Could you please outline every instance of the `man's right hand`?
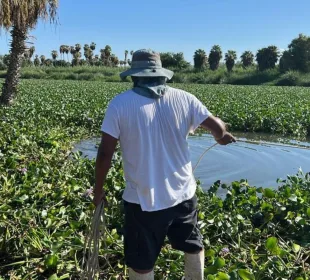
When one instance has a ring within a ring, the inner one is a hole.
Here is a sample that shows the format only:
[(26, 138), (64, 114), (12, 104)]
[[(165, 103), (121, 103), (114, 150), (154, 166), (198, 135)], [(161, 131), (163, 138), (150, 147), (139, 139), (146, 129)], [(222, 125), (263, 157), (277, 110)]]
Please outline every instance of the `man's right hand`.
[(224, 136), (225, 137), (223, 137), (220, 139), (214, 139), (216, 140), (218, 144), (222, 145), (226, 145), (230, 144), (234, 142), (236, 142), (236, 141), (235, 137), (231, 134), (227, 132), (226, 132)]
[(200, 125), (204, 128), (210, 131), (217, 142), (221, 145), (227, 145), (236, 141), (235, 137), (226, 130), (226, 125), (220, 118), (212, 116), (210, 116)]

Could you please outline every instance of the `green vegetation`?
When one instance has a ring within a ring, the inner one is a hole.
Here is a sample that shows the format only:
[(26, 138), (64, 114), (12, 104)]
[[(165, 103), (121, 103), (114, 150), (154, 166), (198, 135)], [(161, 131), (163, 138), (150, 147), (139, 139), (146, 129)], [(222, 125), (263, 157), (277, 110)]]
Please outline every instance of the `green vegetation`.
[[(208, 69), (196, 71), (191, 69), (173, 69), (175, 74), (171, 82), (173, 83), (200, 84), (220, 84), (243, 85), (262, 85), (299, 86), (310, 87), (310, 73), (303, 73), (296, 71), (289, 71), (285, 73), (281, 73), (277, 68), (264, 71), (258, 71), (254, 66), (245, 68), (238, 64), (234, 66), (233, 71), (228, 73), (223, 65), (216, 71), (212, 71)], [(21, 75), (21, 79), (37, 79), (60, 80), (77, 80), (92, 81), (115, 82), (121, 82), (119, 75), (125, 68), (99, 67), (84, 66), (70, 67), (46, 67), (26, 67), (22, 68)], [(1, 59), (0, 62), (0, 78), (6, 78), (6, 70), (1, 70)], [(129, 77), (126, 81), (130, 81)]]
[[(78, 279), (85, 235), (94, 207), (91, 202), (90, 190), (94, 183), (94, 162), (83, 158), (79, 153), (71, 154), (73, 144), (88, 137), (98, 136), (100, 124), (109, 100), (118, 93), (130, 87), (129, 83), (112, 83), (64, 81), (63, 82), (24, 80), (20, 87), (20, 94), (13, 107), (0, 107), (0, 276), (4, 279)], [(303, 279), (309, 279), (310, 207), (310, 175), (300, 175), (289, 177), (278, 190), (264, 189), (249, 186), (245, 181), (235, 182), (228, 186), (217, 183), (207, 192), (198, 191), (200, 204), (199, 225), (204, 236), (206, 251), (206, 279)], [(304, 136), (310, 132), (309, 89), (301, 88), (264, 87), (181, 85), (179, 86), (197, 95), (214, 113), (230, 123), (231, 130), (264, 131)], [(126, 279), (126, 269), (123, 263), (122, 234), (122, 214), (121, 197), (124, 181), (120, 158), (116, 157), (105, 185), (110, 205), (107, 211), (107, 250), (100, 250), (100, 262), (104, 279)], [(183, 261), (182, 254), (165, 245), (156, 266), (157, 279), (180, 279), (183, 272)], [(223, 200), (217, 196), (218, 189), (227, 193)], [(108, 255), (109, 266), (106, 259)]]
[(210, 52), (209, 57), (209, 63), (210, 69), (214, 71), (218, 69), (220, 64), (220, 62), (222, 58), (222, 51), (220, 46), (218, 45), (214, 45), (216, 46), (213, 46)]

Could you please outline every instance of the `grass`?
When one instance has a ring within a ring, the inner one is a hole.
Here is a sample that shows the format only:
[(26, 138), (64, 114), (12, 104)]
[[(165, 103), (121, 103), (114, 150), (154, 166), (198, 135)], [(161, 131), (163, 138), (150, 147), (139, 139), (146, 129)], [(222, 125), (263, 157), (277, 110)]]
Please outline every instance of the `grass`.
[[(94, 209), (89, 191), (94, 184), (94, 161), (83, 158), (79, 153), (71, 154), (74, 143), (86, 138), (98, 135), (101, 122), (108, 103), (116, 94), (130, 87), (129, 83), (112, 83), (77, 81), (24, 80), (20, 86), (18, 99), (13, 107), (0, 107), (0, 279), (79, 279), (83, 248), (88, 225)], [(252, 187), (244, 180), (227, 185), (215, 182), (208, 192), (198, 190), (199, 204), (199, 226), (203, 235), (206, 253), (205, 279), (299, 279), (309, 279), (310, 227), (310, 177), (306, 174), (298, 174), (280, 182), (281, 188), (275, 190)], [(192, 92), (206, 104), (212, 112), (230, 123), (232, 130), (244, 130), (265, 131), (304, 136), (310, 123), (309, 110), (310, 96), (308, 88), (208, 85), (181, 85), (177, 86)], [(100, 248), (101, 279), (127, 279), (126, 268), (123, 261), (122, 223), (123, 219), (121, 196), (125, 185), (121, 160), (118, 152), (105, 184), (110, 206), (106, 214), (107, 233), (106, 248)], [(172, 250), (169, 244), (165, 244), (155, 268), (158, 279), (179, 280), (183, 274), (183, 253)], [(217, 192), (227, 192), (225, 199), (219, 199)]]

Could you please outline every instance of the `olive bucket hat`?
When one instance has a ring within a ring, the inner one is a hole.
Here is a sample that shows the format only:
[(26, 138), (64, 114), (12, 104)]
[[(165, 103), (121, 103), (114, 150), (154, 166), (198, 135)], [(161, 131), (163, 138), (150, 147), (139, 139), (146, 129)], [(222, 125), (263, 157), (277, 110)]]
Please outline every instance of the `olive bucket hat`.
[(139, 77), (166, 77), (169, 81), (173, 77), (174, 73), (171, 71), (162, 67), (162, 63), (161, 61), (160, 54), (154, 51), (150, 50), (142, 49), (134, 52), (131, 64), (131, 68), (121, 73), (120, 76), (122, 79), (128, 76)]

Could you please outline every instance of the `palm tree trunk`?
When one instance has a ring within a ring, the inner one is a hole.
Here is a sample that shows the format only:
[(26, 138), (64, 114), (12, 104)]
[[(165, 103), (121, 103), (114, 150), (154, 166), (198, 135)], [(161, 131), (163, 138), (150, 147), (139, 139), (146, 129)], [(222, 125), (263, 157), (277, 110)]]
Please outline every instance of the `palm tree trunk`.
[(0, 103), (6, 105), (10, 105), (17, 92), (17, 86), (19, 81), (22, 62), (23, 56), (25, 49), (25, 41), (27, 37), (27, 28), (18, 28), (15, 25), (11, 31), (12, 38), (10, 58), (9, 65), (5, 82), (4, 82), (2, 90), (2, 94), (0, 98)]

